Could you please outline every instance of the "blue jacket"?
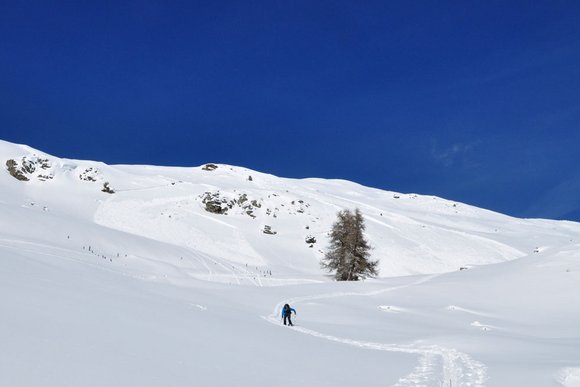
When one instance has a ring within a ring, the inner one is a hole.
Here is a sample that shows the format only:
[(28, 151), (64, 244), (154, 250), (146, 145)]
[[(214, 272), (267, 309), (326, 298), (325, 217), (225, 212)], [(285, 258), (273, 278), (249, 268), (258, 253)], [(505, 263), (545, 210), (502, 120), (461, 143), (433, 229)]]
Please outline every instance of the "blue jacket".
[[(293, 311), (295, 315), (296, 314), (296, 310), (294, 308), (290, 308), (289, 312), (290, 316)], [(285, 316), (285, 312), (283, 307), (282, 309), (282, 318), (286, 317)]]

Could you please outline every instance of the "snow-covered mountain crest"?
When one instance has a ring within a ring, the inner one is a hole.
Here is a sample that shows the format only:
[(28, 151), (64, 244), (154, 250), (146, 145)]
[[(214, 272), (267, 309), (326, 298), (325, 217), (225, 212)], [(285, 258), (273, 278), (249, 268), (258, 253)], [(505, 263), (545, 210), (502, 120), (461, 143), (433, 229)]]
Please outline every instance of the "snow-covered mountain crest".
[[(61, 159), (25, 146), (2, 142), (0, 146), (0, 159), (5, 166), (0, 180), (4, 193), (3, 206), (12, 205), (11, 211), (43, 210), (36, 214), (44, 223), (55, 225), (49, 234), (58, 240), (78, 230), (75, 222), (106, 229), (108, 233), (119, 237), (126, 234), (156, 242), (159, 249), (169, 245), (177, 256), (169, 256), (167, 251), (150, 259), (161, 264), (179, 259), (190, 275), (222, 281), (227, 279), (223, 268), (212, 276), (194, 257), (201, 254), (238, 269), (240, 278), (254, 278), (261, 275), (263, 283), (274, 283), (290, 277), (322, 278), (319, 263), (326, 247), (328, 231), (339, 209), (360, 207), (366, 219), (368, 239), (373, 247), (372, 257), (380, 260), (380, 276), (456, 271), (463, 267), (507, 261), (569, 242), (579, 231), (575, 223), (517, 219), (437, 197), (383, 191), (340, 180), (281, 178), (240, 167), (212, 163), (190, 168), (120, 165), (112, 166), (97, 162)], [(87, 246), (91, 243), (89, 235), (81, 237)], [(62, 221), (64, 215), (67, 225), (53, 223)], [(125, 250), (118, 255), (133, 254)]]

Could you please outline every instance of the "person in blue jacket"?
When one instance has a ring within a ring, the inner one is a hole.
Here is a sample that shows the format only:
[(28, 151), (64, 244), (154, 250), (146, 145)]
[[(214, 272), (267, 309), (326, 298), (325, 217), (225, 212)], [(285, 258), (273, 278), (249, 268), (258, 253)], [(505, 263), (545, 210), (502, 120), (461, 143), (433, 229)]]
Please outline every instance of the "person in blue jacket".
[(289, 326), (293, 326), (293, 324), (291, 320), (291, 314), (293, 311), (296, 316), (296, 311), (295, 309), (290, 307), (289, 304), (285, 304), (283, 308), (282, 309), (282, 316), (284, 325), (287, 325), (287, 320)]

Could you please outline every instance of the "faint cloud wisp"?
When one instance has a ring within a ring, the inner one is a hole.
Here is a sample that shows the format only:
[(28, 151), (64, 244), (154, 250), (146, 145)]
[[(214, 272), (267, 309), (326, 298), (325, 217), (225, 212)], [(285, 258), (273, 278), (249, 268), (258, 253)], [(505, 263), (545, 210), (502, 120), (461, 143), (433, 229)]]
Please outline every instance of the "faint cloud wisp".
[(465, 155), (471, 152), (480, 144), (479, 140), (468, 143), (456, 143), (448, 147), (441, 149), (435, 140), (433, 140), (431, 146), (431, 157), (436, 161), (447, 167), (455, 166), (459, 163), (463, 166), (468, 166), (472, 167), (477, 165), (471, 163), (467, 163), (466, 160)]

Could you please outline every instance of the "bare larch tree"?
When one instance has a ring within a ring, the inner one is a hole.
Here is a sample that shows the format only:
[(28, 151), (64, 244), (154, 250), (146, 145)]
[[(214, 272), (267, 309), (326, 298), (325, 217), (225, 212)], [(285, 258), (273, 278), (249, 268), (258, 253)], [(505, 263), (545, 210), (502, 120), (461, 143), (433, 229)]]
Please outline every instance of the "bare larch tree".
[(371, 247), (368, 243), (363, 234), (365, 228), (364, 219), (360, 210), (357, 208), (354, 213), (347, 209), (338, 212), (337, 217), (337, 221), (333, 224), (330, 236), (330, 246), (321, 263), (322, 268), (331, 272), (335, 271), (335, 277), (337, 281), (354, 281), (378, 275), (378, 261), (374, 261), (370, 260), (370, 253)]

